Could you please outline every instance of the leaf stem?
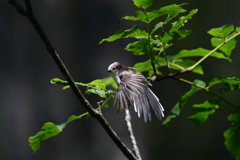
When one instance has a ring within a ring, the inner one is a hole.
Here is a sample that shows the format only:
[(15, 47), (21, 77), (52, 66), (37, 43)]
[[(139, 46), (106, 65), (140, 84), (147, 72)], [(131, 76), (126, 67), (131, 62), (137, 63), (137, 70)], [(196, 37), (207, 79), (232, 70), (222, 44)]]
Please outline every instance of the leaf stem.
[(153, 68), (154, 75), (156, 75), (155, 60), (155, 55), (153, 51), (152, 53), (151, 44), (151, 39), (150, 28), (149, 23), (150, 23), (148, 19), (146, 9), (144, 9), (144, 14), (145, 12), (147, 26), (148, 34), (148, 38), (149, 48), (149, 52), (151, 59), (151, 64)]
[(235, 108), (236, 108), (238, 107), (227, 100), (223, 98), (223, 97), (218, 95), (215, 93), (211, 91), (206, 87), (203, 87), (193, 83), (193, 82), (187, 80), (182, 78), (175, 78), (175, 79), (183, 82), (197, 87), (203, 90), (216, 97), (220, 99), (231, 106)]
[(168, 61), (166, 55), (165, 51), (162, 53), (164, 53), (164, 57), (167, 64), (167, 66), (169, 70), (170, 73), (172, 74), (173, 73), (171, 69)]

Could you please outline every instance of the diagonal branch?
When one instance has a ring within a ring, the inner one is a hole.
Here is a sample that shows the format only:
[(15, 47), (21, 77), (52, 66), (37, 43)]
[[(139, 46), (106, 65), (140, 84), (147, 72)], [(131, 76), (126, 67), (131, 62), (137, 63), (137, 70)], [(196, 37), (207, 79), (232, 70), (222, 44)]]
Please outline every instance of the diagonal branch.
[(15, 8), (18, 13), (26, 17), (31, 23), (39, 35), (47, 50), (54, 60), (63, 75), (68, 82), (72, 90), (82, 105), (89, 113), (93, 118), (96, 118), (114, 142), (128, 159), (132, 160), (136, 160), (137, 159), (135, 156), (120, 139), (117, 135), (113, 130), (101, 113), (98, 112), (94, 110), (94, 109), (89, 102), (84, 96), (80, 90), (76, 85), (73, 79), (59, 56), (51, 44), (46, 35), (37, 21), (32, 12), (32, 8), (31, 5), (30, 0), (24, 0), (25, 5), (26, 9), (15, 1), (16, 0), (9, 0), (8, 2)]
[(171, 73), (167, 75), (159, 76), (154, 75), (151, 79), (151, 81), (160, 81), (168, 78), (172, 78), (178, 75), (189, 72), (190, 71), (189, 68), (187, 68), (183, 70), (175, 73)]

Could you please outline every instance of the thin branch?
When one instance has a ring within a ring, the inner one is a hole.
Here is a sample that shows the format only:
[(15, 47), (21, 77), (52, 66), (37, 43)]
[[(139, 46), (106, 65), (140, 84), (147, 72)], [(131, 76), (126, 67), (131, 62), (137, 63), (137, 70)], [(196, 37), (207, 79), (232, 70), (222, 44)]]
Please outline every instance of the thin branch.
[(100, 102), (97, 102), (98, 106), (99, 113), (103, 113), (101, 111), (101, 106), (103, 103), (102, 99)]
[(82, 105), (89, 113), (93, 118), (96, 118), (114, 142), (128, 159), (132, 160), (136, 160), (136, 158), (134, 155), (120, 139), (110, 126), (102, 114), (94, 110), (94, 109), (89, 102), (84, 96), (80, 90), (76, 85), (70, 74), (59, 56), (48, 39), (41, 27), (32, 13), (32, 8), (30, 2), (30, 0), (24, 0), (26, 8), (26, 10), (19, 4), (14, 0), (9, 0), (8, 2), (15, 8), (17, 12), (26, 17), (27, 17), (39, 35), (47, 50), (54, 60), (60, 70), (65, 78), (68, 82), (72, 90)]
[(189, 72), (189, 69), (187, 68), (183, 70), (175, 73), (171, 73), (167, 75), (159, 76), (154, 75), (151, 79), (151, 81), (160, 81), (165, 79), (174, 77), (181, 74)]
[(125, 108), (125, 119), (128, 130), (130, 136), (131, 142), (133, 149), (133, 151), (136, 156), (138, 160), (142, 160), (141, 157), (139, 149), (137, 145), (137, 144), (133, 131), (131, 121), (131, 117), (130, 112), (128, 108)]
[(185, 83), (195, 86), (203, 90), (216, 97), (220, 99), (231, 106), (235, 108), (237, 108), (237, 106), (228, 101), (221, 96), (216, 94), (217, 93), (215, 93), (211, 91), (206, 87), (203, 87), (199, 85), (195, 84), (192, 82), (185, 79), (179, 78), (175, 79)]

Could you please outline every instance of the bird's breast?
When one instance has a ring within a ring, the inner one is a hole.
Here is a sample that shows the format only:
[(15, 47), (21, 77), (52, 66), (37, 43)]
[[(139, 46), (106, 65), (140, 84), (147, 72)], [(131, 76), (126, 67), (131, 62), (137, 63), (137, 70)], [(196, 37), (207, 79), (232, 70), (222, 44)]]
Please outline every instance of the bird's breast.
[(119, 86), (119, 85), (121, 81), (118, 75), (111, 73), (112, 78), (114, 79), (118, 86)]

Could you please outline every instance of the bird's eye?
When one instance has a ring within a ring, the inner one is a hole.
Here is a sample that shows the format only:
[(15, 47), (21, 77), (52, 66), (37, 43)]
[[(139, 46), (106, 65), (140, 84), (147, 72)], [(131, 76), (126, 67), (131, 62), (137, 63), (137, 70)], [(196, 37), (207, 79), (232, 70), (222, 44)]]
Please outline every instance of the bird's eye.
[(114, 71), (116, 68), (113, 68)]

